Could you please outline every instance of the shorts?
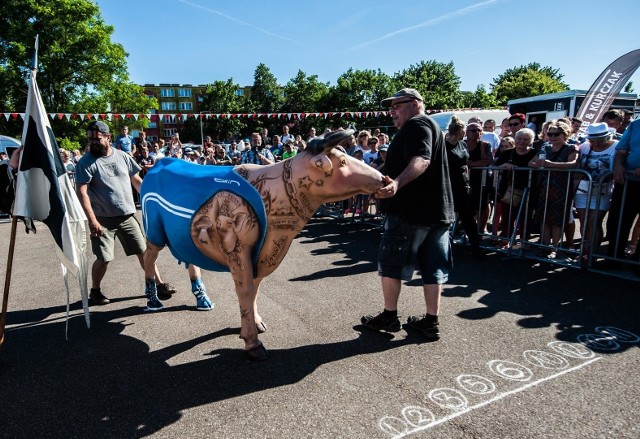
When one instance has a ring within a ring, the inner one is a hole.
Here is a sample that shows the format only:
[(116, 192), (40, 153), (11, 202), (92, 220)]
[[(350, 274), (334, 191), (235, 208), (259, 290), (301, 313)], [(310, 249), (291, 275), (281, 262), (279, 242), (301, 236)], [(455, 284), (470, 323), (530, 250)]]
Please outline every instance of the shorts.
[(127, 256), (142, 254), (146, 249), (146, 240), (141, 227), (136, 217), (132, 214), (130, 215), (111, 217), (97, 217), (103, 229), (103, 236), (91, 237), (92, 250), (97, 259), (104, 262), (109, 262), (114, 259), (114, 254), (115, 236), (120, 241)]
[(420, 271), (424, 284), (443, 284), (447, 282), (452, 263), (448, 225), (415, 226), (405, 222), (393, 214), (387, 214), (384, 222), (383, 231), (378, 253), (378, 272), (380, 276), (406, 281), (410, 281), (416, 268)]

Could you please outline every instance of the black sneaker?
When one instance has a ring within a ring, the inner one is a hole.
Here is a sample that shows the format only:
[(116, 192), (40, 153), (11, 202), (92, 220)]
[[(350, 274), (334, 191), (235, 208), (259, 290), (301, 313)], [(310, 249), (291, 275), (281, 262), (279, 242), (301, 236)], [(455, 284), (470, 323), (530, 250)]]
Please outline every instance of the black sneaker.
[(176, 288), (171, 285), (168, 283), (161, 283), (157, 285), (157, 294), (159, 298), (164, 300), (169, 299), (177, 292)]
[(374, 317), (375, 316), (366, 315), (361, 318), (361, 324), (366, 328), (373, 331), (379, 331), (396, 332), (400, 331), (401, 327), (400, 321), (397, 317), (393, 318), (386, 318), (382, 312)]
[(94, 305), (105, 305), (110, 303), (110, 300), (102, 294), (100, 288), (91, 288), (89, 295), (89, 299), (91, 304)]
[(429, 341), (436, 341), (440, 339), (439, 323), (428, 321), (425, 316), (417, 317), (419, 316), (410, 316), (407, 320), (407, 324), (411, 327), (422, 332)]

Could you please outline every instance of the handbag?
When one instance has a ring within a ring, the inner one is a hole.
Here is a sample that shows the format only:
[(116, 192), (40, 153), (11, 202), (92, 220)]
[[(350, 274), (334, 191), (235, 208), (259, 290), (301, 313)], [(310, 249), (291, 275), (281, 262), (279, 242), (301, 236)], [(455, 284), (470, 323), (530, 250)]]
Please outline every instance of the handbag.
[(513, 185), (509, 185), (503, 196), (500, 201), (508, 205), (515, 207), (519, 207), (522, 200), (523, 194), (523, 190), (514, 188)]

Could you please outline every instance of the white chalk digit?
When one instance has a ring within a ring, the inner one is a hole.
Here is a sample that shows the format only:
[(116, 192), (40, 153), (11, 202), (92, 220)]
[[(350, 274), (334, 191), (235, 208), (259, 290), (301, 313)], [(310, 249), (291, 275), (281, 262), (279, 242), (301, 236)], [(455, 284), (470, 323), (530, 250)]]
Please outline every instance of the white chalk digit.
[(532, 371), (525, 366), (514, 362), (503, 360), (492, 360), (487, 363), (490, 370), (497, 375), (510, 380), (519, 381), (529, 381), (533, 375)]
[(523, 353), (523, 357), (532, 365), (548, 369), (556, 369), (558, 370), (566, 368), (569, 366), (569, 362), (561, 356), (551, 353), (543, 351), (535, 350), (528, 350)]
[(609, 336), (614, 337), (617, 342), (626, 343), (635, 343), (640, 341), (640, 336), (628, 331), (614, 327), (608, 326), (603, 326), (601, 327), (596, 327), (595, 332)]
[(620, 349), (620, 344), (615, 341), (615, 337), (607, 335), (599, 334), (582, 334), (577, 337), (578, 342), (582, 343), (587, 347), (594, 350), (605, 351), (615, 351)]
[(466, 397), (462, 393), (457, 390), (449, 388), (438, 388), (440, 389), (435, 389), (428, 393), (428, 397), (435, 403), (444, 408), (456, 410), (463, 410), (468, 404)]
[(548, 343), (549, 347), (558, 353), (567, 357), (585, 360), (593, 358), (596, 354), (591, 350), (583, 344), (567, 342), (563, 341), (556, 341)]
[(496, 389), (495, 384), (487, 378), (477, 375), (469, 374), (465, 374), (457, 377), (457, 382), (460, 387), (464, 390), (470, 393), (479, 394), (483, 395), (493, 393)]
[(435, 415), (430, 411), (422, 407), (416, 406), (409, 406), (402, 409), (402, 414), (407, 423), (412, 426), (417, 427), (421, 427), (427, 425), (431, 423), (435, 420)]
[(408, 426), (406, 422), (396, 417), (386, 416), (379, 421), (379, 427), (385, 432), (393, 436), (405, 434), (408, 430)]

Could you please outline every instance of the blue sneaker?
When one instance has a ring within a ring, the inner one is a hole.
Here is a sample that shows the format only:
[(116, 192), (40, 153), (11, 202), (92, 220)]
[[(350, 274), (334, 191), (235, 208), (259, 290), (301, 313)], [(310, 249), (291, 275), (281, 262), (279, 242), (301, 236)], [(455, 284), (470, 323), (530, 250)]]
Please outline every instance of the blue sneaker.
[(163, 303), (158, 299), (157, 295), (150, 297), (147, 301), (147, 305), (144, 311), (158, 311), (163, 309), (164, 307)]
[(150, 311), (159, 311), (164, 307), (162, 302), (158, 299), (157, 288), (155, 281), (151, 280), (146, 281), (145, 294), (147, 298), (147, 305), (144, 310), (145, 312)]
[(204, 284), (200, 283), (192, 293), (195, 295), (197, 302), (196, 306), (197, 310), (208, 311), (213, 310), (214, 304), (211, 300), (206, 293), (206, 289)]

